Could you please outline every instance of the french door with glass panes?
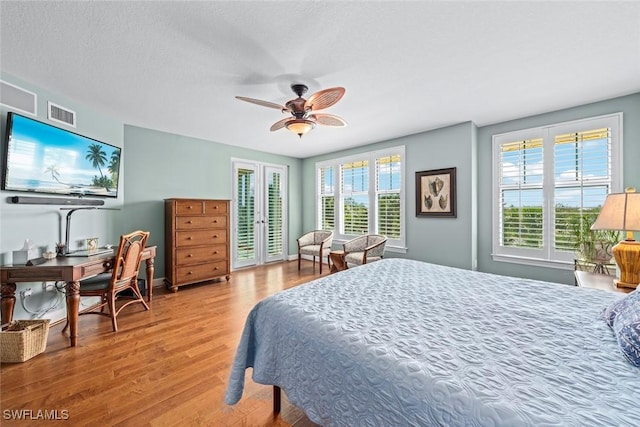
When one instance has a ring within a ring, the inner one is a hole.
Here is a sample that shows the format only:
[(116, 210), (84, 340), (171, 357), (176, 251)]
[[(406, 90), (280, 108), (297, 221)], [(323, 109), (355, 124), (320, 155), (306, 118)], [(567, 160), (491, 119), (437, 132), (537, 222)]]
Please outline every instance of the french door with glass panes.
[(232, 258), (233, 268), (238, 268), (266, 263), (285, 259), (287, 251), (286, 245), (287, 203), (287, 170), (285, 166), (275, 165), (239, 160), (233, 160), (233, 175), (232, 228), (233, 232), (232, 247), (233, 254)]

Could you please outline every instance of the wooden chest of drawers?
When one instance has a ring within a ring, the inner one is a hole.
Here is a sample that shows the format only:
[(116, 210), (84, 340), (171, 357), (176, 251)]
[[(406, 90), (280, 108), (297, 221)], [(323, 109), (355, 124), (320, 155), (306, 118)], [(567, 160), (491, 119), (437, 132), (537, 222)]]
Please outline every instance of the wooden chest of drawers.
[(167, 287), (176, 293), (179, 286), (225, 277), (230, 280), (230, 247), (229, 224), (229, 200), (190, 199), (173, 198), (165, 200), (165, 229), (166, 259), (165, 263)]

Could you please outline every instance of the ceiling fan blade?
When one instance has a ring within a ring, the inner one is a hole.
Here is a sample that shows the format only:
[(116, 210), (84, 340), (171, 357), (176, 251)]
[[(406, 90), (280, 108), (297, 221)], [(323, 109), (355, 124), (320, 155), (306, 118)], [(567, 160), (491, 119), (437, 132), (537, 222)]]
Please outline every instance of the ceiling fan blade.
[(285, 107), (281, 105), (271, 102), (257, 99), (239, 96), (236, 96), (237, 99), (247, 102), (267, 107), (277, 109), (283, 111), (287, 111), (289, 110)]
[(315, 93), (309, 97), (305, 104), (305, 110), (319, 110), (327, 108), (335, 104), (344, 96), (345, 90), (343, 87), (335, 87), (333, 88), (326, 89)]
[(275, 131), (285, 127), (286, 122), (292, 120), (292, 117), (287, 117), (287, 118), (280, 120), (272, 125), (270, 129), (270, 131)]
[(318, 113), (309, 116), (309, 119), (316, 121), (318, 124), (327, 126), (342, 127), (346, 126), (347, 124), (345, 120), (338, 116), (329, 114)]

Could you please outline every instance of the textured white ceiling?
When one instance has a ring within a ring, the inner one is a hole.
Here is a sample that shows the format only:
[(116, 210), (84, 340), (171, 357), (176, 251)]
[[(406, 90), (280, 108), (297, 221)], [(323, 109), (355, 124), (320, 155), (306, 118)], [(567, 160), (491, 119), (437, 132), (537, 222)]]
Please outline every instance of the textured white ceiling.
[[(130, 124), (188, 136), (302, 158), (415, 133), (470, 120), (480, 126), (582, 104), (640, 91), (640, 1), (564, 2), (351, 1), (240, 1), (18, 2), (0, 1), (0, 66), (3, 71)], [(301, 139), (285, 129), (270, 133), (270, 125), (284, 117), (280, 111), (235, 100), (235, 94), (280, 103), (294, 98), (290, 83), (307, 83), (310, 93), (338, 85), (346, 88), (345, 98), (325, 112), (341, 116), (349, 123), (346, 128), (318, 127)]]

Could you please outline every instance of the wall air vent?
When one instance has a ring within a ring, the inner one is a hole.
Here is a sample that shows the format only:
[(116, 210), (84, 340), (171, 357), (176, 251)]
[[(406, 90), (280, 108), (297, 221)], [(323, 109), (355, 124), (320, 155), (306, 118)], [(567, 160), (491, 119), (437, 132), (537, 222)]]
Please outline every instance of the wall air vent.
[(9, 83), (4, 81), (0, 80), (0, 104), (4, 105), (14, 110), (36, 116), (37, 114), (37, 95), (34, 93)]
[(49, 101), (48, 104), (48, 118), (49, 120), (65, 124), (76, 128), (76, 113), (73, 111), (63, 107), (55, 104)]

